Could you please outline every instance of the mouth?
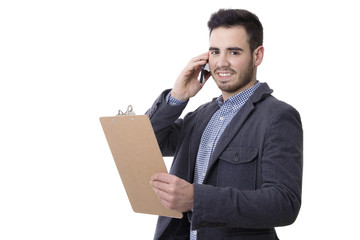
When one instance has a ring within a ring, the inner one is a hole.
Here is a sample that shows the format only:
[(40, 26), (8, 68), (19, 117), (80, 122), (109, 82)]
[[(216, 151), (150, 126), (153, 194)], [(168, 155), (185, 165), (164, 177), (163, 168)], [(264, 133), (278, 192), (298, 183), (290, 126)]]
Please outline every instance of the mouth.
[(226, 77), (230, 76), (230, 73), (219, 73), (217, 74), (221, 77)]
[(230, 79), (233, 74), (232, 72), (219, 72), (215, 73), (217, 74), (219, 80), (222, 81), (226, 81)]

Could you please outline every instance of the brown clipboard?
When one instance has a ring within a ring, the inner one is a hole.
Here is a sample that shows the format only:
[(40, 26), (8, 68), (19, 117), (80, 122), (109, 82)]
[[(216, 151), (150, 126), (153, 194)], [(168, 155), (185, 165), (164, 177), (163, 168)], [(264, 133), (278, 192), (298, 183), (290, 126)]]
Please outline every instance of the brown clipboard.
[(182, 213), (168, 209), (162, 206), (157, 196), (149, 183), (152, 175), (159, 172), (168, 172), (163, 159), (152, 127), (149, 119), (147, 115), (126, 115), (124, 114), (112, 117), (100, 117), (100, 121), (113, 157), (120, 176), (132, 208), (134, 212), (143, 213), (176, 218), (183, 218)]

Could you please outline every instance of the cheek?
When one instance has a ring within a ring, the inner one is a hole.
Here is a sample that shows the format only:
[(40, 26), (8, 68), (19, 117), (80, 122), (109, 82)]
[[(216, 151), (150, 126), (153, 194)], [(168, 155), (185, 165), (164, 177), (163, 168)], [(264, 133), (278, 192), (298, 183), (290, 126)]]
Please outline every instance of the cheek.
[(208, 62), (210, 70), (211, 71), (213, 71), (215, 68), (215, 64), (213, 60), (212, 61), (210, 57), (208, 61)]
[(211, 61), (211, 57), (208, 62), (210, 70), (211, 73), (214, 74), (214, 72), (217, 67), (217, 63), (214, 59), (212, 60)]
[(237, 61), (233, 61), (231, 64), (231, 68), (236, 71), (241, 72), (246, 71), (250, 66), (251, 62), (246, 60), (247, 59), (241, 59), (240, 61), (240, 59)]

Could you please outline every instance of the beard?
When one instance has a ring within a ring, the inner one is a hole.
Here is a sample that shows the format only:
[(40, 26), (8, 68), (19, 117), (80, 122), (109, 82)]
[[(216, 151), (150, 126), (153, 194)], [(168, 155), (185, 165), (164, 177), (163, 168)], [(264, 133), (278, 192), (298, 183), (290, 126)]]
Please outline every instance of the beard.
[(216, 80), (215, 76), (217, 71), (219, 70), (223, 70), (230, 71), (234, 73), (236, 73), (236, 71), (230, 68), (224, 69), (215, 69), (213, 75), (213, 79), (215, 79), (215, 81), (219, 89), (223, 92), (229, 93), (230, 94), (239, 92), (242, 89), (249, 84), (253, 79), (253, 77), (255, 73), (255, 68), (251, 61), (249, 61), (249, 65), (246, 71), (242, 72), (237, 78), (237, 79), (230, 82), (223, 83), (219, 81)]

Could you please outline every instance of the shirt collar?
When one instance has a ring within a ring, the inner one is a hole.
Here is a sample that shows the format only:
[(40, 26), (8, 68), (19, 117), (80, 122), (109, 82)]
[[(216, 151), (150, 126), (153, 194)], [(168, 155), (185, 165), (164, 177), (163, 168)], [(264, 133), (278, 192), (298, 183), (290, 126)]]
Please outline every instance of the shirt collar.
[(223, 97), (222, 95), (218, 97), (216, 101), (219, 106), (221, 107), (224, 105), (229, 105), (233, 106), (233, 109), (236, 110), (240, 108), (251, 96), (260, 85), (260, 83), (258, 80), (257, 83), (253, 86), (231, 97), (224, 102)]

